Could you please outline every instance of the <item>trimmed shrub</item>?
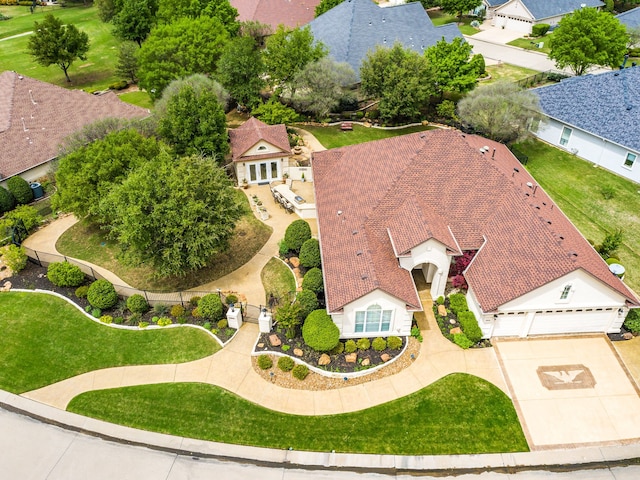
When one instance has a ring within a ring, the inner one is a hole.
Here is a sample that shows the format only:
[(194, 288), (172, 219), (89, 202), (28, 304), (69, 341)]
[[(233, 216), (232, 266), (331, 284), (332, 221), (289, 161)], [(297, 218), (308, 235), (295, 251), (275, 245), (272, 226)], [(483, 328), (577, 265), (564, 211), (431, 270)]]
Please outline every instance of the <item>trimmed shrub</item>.
[(350, 339), (345, 342), (344, 352), (348, 354), (356, 352), (357, 348), (356, 342), (352, 339)]
[(550, 28), (550, 24), (539, 23), (541, 24), (534, 24), (532, 27), (532, 36), (535, 37), (539, 37), (543, 36), (548, 32)]
[(482, 338), (482, 332), (480, 328), (473, 312), (467, 311), (463, 311), (458, 314), (458, 320), (461, 326), (462, 331), (473, 344), (479, 342)]
[(454, 334), (453, 337), (454, 343), (464, 349), (467, 349), (471, 347), (474, 343), (470, 340), (467, 337), (464, 333), (459, 333), (461, 334)]
[(140, 294), (135, 294), (127, 299), (126, 305), (129, 310), (133, 313), (138, 313), (143, 314), (147, 312), (150, 307), (145, 297)]
[(75, 296), (78, 298), (86, 298), (88, 293), (89, 286), (88, 285), (84, 285), (79, 287), (75, 290)]
[(321, 270), (318, 268), (312, 268), (304, 275), (302, 285), (303, 290), (309, 290), (317, 294), (323, 292), (324, 288), (322, 274)]
[(631, 332), (635, 334), (640, 333), (640, 309), (630, 309), (623, 324), (626, 329)]
[(238, 298), (236, 295), (232, 294), (225, 296), (226, 305), (235, 304), (238, 302)]
[(329, 353), (333, 355), (338, 355), (344, 352), (345, 348), (345, 344), (344, 343), (339, 341), (338, 343)]
[(14, 176), (7, 180), (7, 186), (8, 190), (12, 193), (15, 198), (18, 205), (28, 204), (34, 199), (33, 192), (29, 184), (26, 180), (19, 176)]
[(363, 351), (364, 351), (368, 350), (371, 346), (370, 340), (367, 338), (360, 338), (362, 339), (358, 339), (356, 343), (358, 350)]
[(66, 262), (54, 262), (49, 265), (47, 271), (47, 278), (55, 285), (61, 287), (79, 287), (85, 280), (85, 276), (79, 266)]
[(605, 260), (608, 266), (615, 263), (620, 264), (620, 260), (618, 258), (612, 257), (610, 257)]
[(185, 310), (183, 306), (179, 304), (175, 305), (173, 305), (170, 310), (170, 315), (174, 317), (180, 317), (184, 315), (185, 314)]
[(228, 320), (226, 319), (222, 319), (217, 322), (217, 328), (222, 329), (224, 329), (228, 327)]
[(21, 271), (26, 267), (28, 259), (25, 251), (23, 247), (19, 247), (13, 244), (11, 244), (1, 249), (1, 255), (4, 263), (13, 273), (17, 273)]
[(468, 311), (468, 305), (466, 299), (464, 295), (459, 293), (449, 295), (450, 310), (457, 315), (459, 312)]
[(411, 336), (415, 338), (420, 342), (424, 341), (419, 328), (420, 327), (415, 326), (411, 328), (411, 333), (410, 331)]
[(387, 347), (387, 342), (384, 338), (380, 337), (376, 337), (373, 341), (371, 345), (374, 350), (379, 352), (385, 350)]
[(319, 304), (316, 293), (310, 290), (303, 290), (297, 293), (295, 302), (300, 305), (300, 318), (304, 319), (312, 312), (318, 308)]
[(99, 318), (100, 322), (107, 324), (111, 324), (113, 321), (113, 317), (110, 315), (103, 315)]
[(318, 240), (314, 238), (310, 238), (304, 242), (300, 250), (299, 259), (302, 266), (309, 268), (320, 267), (321, 263), (320, 249)]
[(223, 318), (223, 307), (221, 299), (217, 294), (207, 294), (201, 298), (198, 304), (198, 309), (201, 316), (210, 320), (217, 321)]
[(42, 217), (34, 207), (27, 205), (20, 205), (13, 210), (7, 213), (3, 219), (2, 223), (10, 227), (16, 224), (18, 220), (22, 221), (24, 226), (27, 231), (32, 231), (35, 227), (39, 225)]
[(206, 322), (203, 324), (203, 328), (205, 328), (207, 330), (211, 330), (211, 324), (210, 322)]
[(101, 309), (108, 309), (116, 305), (118, 301), (118, 296), (113, 285), (108, 281), (104, 279), (94, 281), (90, 286), (88, 290), (87, 299), (92, 306)]
[(0, 187), (0, 215), (13, 209), (16, 203), (16, 199), (12, 193), (3, 187)]
[(198, 307), (196, 307), (191, 311), (191, 315), (195, 318), (201, 318), (202, 316), (199, 311)]
[(166, 325), (170, 325), (173, 323), (171, 319), (167, 317), (162, 317), (157, 321), (157, 325), (161, 327), (168, 326)]
[(292, 222), (287, 228), (285, 233), (284, 242), (288, 248), (289, 251), (299, 252), (304, 242), (311, 238), (311, 229), (308, 223), (304, 219), (299, 219)]
[(102, 315), (102, 312), (100, 308), (93, 308), (91, 312), (91, 315), (95, 318), (99, 319)]
[(396, 350), (400, 350), (402, 347), (402, 339), (396, 336), (391, 336), (387, 338), (387, 346), (389, 349)]
[(284, 357), (280, 357), (278, 361), (277, 365), (279, 369), (285, 372), (289, 372), (290, 371), (294, 368), (295, 364), (294, 360), (290, 357), (286, 356)]
[(190, 305), (193, 307), (197, 307), (201, 297), (197, 296), (193, 296), (189, 301)]
[(273, 366), (273, 362), (270, 356), (269, 356), (265, 354), (262, 354), (258, 356), (257, 360), (257, 364), (260, 369), (265, 370), (269, 369)]
[(283, 239), (278, 243), (279, 253), (280, 257), (286, 257), (289, 251), (289, 248), (287, 244)]
[(302, 335), (305, 342), (308, 346), (317, 351), (329, 351), (336, 347), (339, 342), (340, 333), (338, 328), (325, 310), (316, 310), (309, 314), (304, 323), (302, 330)]
[(305, 379), (309, 373), (309, 369), (306, 365), (298, 364), (292, 370), (292, 375), (296, 378), (301, 381)]
[(445, 300), (443, 296), (439, 296), (436, 300), (436, 304), (439, 305), (443, 305)]

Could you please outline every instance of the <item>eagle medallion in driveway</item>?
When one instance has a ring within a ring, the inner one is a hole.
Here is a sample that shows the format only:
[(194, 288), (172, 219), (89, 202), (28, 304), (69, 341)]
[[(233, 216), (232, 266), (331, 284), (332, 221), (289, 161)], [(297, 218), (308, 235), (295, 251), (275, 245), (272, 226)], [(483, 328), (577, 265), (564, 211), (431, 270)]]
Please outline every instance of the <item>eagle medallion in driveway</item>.
[(604, 335), (554, 338), (506, 339), (494, 340), (494, 346), (527, 439), (532, 450), (565, 447), (569, 448), (592, 443), (625, 443), (640, 438), (640, 416), (633, 414), (640, 410), (640, 398), (638, 388), (621, 361), (608, 338)]

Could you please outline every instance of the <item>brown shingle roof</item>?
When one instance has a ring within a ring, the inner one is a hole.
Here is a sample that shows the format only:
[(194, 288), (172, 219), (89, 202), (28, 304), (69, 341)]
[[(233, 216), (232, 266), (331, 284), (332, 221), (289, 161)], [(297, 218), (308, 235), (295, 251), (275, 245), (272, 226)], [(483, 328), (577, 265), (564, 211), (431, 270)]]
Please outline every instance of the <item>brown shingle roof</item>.
[[(260, 141), (265, 141), (281, 150), (287, 155), (291, 155), (291, 152), (285, 125), (281, 124), (277, 125), (268, 125), (253, 116), (238, 128), (229, 131), (233, 162), (242, 161), (249, 157), (243, 156), (246, 152)], [(272, 153), (258, 156), (256, 155), (249, 156), (252, 160), (262, 158), (268, 158), (273, 157)]]
[[(399, 254), (433, 237), (446, 245), (450, 253), (459, 254), (461, 250), (482, 248), (466, 272), (466, 277), (484, 311), (493, 311), (503, 304), (578, 269), (584, 270), (637, 305), (636, 297), (619, 279), (610, 273), (606, 264), (540, 187), (536, 188), (534, 197), (535, 181), (504, 146), (480, 137), (466, 135), (454, 130), (436, 130), (315, 153), (313, 159), (315, 193), (328, 309), (335, 312), (354, 300), (378, 288), (400, 298), (411, 308), (419, 306), (410, 272), (399, 267), (390, 237)], [(491, 148), (484, 154), (478, 150), (485, 145)]]
[(98, 97), (79, 90), (69, 90), (14, 73), (6, 70), (0, 74), (0, 163), (0, 178), (5, 178), (15, 175), (51, 160), (57, 156), (59, 145), (64, 138), (88, 124), (100, 119), (111, 117), (128, 118), (144, 117), (150, 114), (148, 110), (122, 102), (111, 92)]
[(257, 21), (271, 26), (275, 30), (279, 24), (284, 24), (285, 26), (293, 28), (305, 25), (314, 19), (315, 9), (321, 0), (231, 0), (232, 6), (238, 10), (238, 21)]

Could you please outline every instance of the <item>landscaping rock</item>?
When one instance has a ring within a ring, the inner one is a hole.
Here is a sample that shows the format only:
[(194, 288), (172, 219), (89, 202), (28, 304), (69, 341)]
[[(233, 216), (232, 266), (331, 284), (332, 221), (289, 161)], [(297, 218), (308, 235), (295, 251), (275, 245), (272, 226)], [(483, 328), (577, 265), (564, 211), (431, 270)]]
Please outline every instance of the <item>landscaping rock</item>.
[(446, 309), (444, 305), (438, 305), (437, 307), (438, 313), (439, 315), (444, 317), (447, 316), (447, 312)]
[(633, 334), (630, 332), (625, 332), (622, 336), (624, 340), (631, 340), (633, 338)]
[(460, 327), (455, 327), (450, 330), (450, 334), (454, 335), (455, 334), (459, 334), (463, 333)]
[(273, 334), (269, 336), (269, 341), (271, 345), (271, 346), (276, 347), (281, 345), (282, 343), (280, 339), (276, 334)]
[(262, 343), (258, 343), (257, 345), (257, 348), (264, 348), (265, 344), (261, 342)]
[(300, 357), (302, 357), (304, 353), (301, 349), (297, 348), (296, 347), (293, 351), (294, 355)]
[(300, 261), (298, 257), (290, 257), (289, 260), (290, 264), (295, 268), (298, 268), (300, 265)]
[(327, 354), (322, 354), (319, 359), (318, 361), (318, 365), (320, 366), (324, 366), (329, 364), (331, 360), (329, 355)]
[(6, 281), (3, 285), (0, 291), (4, 291), (5, 292), (10, 291), (12, 287), (12, 283), (10, 281)]
[(381, 360), (386, 363), (387, 362), (391, 359), (391, 356), (389, 354), (385, 353), (380, 356)]
[(456, 321), (455, 319), (451, 319), (450, 318), (449, 323), (453, 325), (454, 323), (455, 325)]
[(366, 358), (365, 360), (364, 358), (361, 364), (363, 366), (369, 366), (370, 364), (370, 359)]
[(345, 358), (346, 362), (351, 363), (355, 363), (357, 360), (357, 353), (353, 353), (345, 355)]

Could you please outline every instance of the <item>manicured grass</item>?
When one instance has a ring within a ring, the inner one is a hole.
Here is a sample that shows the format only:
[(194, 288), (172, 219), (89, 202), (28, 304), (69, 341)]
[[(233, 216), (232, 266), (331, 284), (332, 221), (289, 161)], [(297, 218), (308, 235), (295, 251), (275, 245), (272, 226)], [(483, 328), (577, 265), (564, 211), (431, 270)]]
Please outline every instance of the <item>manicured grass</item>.
[(246, 212), (237, 225), (228, 250), (213, 257), (207, 267), (180, 277), (157, 278), (152, 268), (148, 265), (134, 266), (126, 265), (117, 258), (120, 251), (117, 243), (107, 238), (105, 231), (85, 220), (79, 222), (61, 236), (56, 244), (56, 248), (61, 254), (80, 259), (101, 266), (114, 273), (130, 285), (140, 289), (162, 291), (176, 291), (189, 289), (218, 279), (234, 271), (249, 261), (264, 245), (272, 234), (272, 228), (257, 219), (250, 210), (247, 197), (238, 189), (236, 193), (239, 202), (244, 203)]
[(137, 91), (120, 94), (118, 96), (122, 101), (136, 105), (140, 107), (149, 109), (153, 109), (153, 102), (150, 97), (146, 91)]
[(67, 409), (83, 415), (138, 428), (177, 435), (214, 441), (285, 449), (389, 454), (418, 455), (527, 451), (528, 447), (511, 401), (502, 391), (484, 380), (465, 374), (452, 374), (409, 396), (359, 412), (327, 416), (295, 416), (272, 411), (242, 399), (216, 386), (193, 383), (161, 384), (88, 392), (73, 399)]
[[(439, 26), (451, 23), (457, 23), (459, 19), (457, 16), (451, 15), (439, 10), (434, 10), (427, 12), (434, 26)], [(462, 24), (458, 23), (458, 27), (462, 34), (471, 36), (480, 31), (481, 30), (470, 26), (471, 22), (477, 18), (473, 17), (463, 17)]]
[[(525, 49), (540, 52), (548, 55), (550, 51), (549, 45), (550, 43), (549, 41), (554, 33), (549, 33), (542, 37), (538, 37), (534, 38), (530, 37), (525, 37), (516, 39), (507, 43), (509, 45)], [(541, 42), (544, 44), (543, 48), (538, 48), (537, 44)]]
[(390, 130), (366, 127), (354, 123), (352, 131), (342, 131), (339, 125), (326, 127), (303, 125), (295, 125), (301, 128), (308, 131), (316, 137), (324, 147), (329, 149), (349, 145), (362, 143), (375, 140), (403, 135), (436, 128), (428, 126), (419, 126)]
[(271, 293), (277, 299), (289, 299), (290, 292), (295, 292), (296, 288), (296, 284), (295, 279), (291, 271), (284, 262), (276, 258), (271, 258), (261, 272), (261, 279), (266, 294), (265, 303), (268, 304)]
[(486, 85), (501, 80), (507, 80), (513, 82), (532, 76), (539, 73), (538, 71), (509, 64), (502, 64), (498, 65), (490, 65), (486, 66), (486, 70), (491, 76), (490, 80), (479, 82), (479, 85)]
[[(527, 168), (544, 189), (562, 209), (584, 236), (597, 244), (601, 242), (606, 234), (620, 227), (624, 230), (623, 245), (616, 256), (628, 270), (624, 282), (636, 291), (640, 291), (640, 187), (634, 183), (600, 168), (595, 168), (592, 164), (561, 150), (539, 141), (534, 141), (516, 145), (519, 149), (529, 157)], [(601, 188), (611, 186), (615, 191), (615, 197), (605, 200)]]
[(19, 292), (0, 293), (0, 388), (15, 393), (20, 393), (42, 387), (79, 374), (103, 368), (127, 365), (176, 363), (190, 361), (213, 354), (220, 348), (217, 342), (204, 332), (194, 328), (174, 328), (163, 330), (127, 331), (100, 325), (87, 318), (75, 308), (62, 299), (47, 294)]
[(33, 58), (27, 51), (28, 35), (2, 41), (0, 45), (0, 71), (13, 70), (28, 76), (64, 87), (81, 88), (89, 91), (107, 88), (109, 84), (119, 80), (114, 71), (117, 60), (117, 46), (119, 42), (112, 34), (112, 25), (101, 22), (98, 17), (96, 7), (38, 7), (32, 16), (29, 12), (29, 7), (0, 7), (0, 13), (12, 17), (10, 20), (1, 22), (0, 37), (2, 38), (28, 32), (33, 30), (34, 21), (42, 22), (46, 14), (51, 13), (66, 23), (71, 23), (89, 35), (90, 48), (87, 54), (87, 60), (76, 60), (68, 70), (72, 83), (67, 82), (61, 69), (56, 66), (43, 67), (37, 64)]

